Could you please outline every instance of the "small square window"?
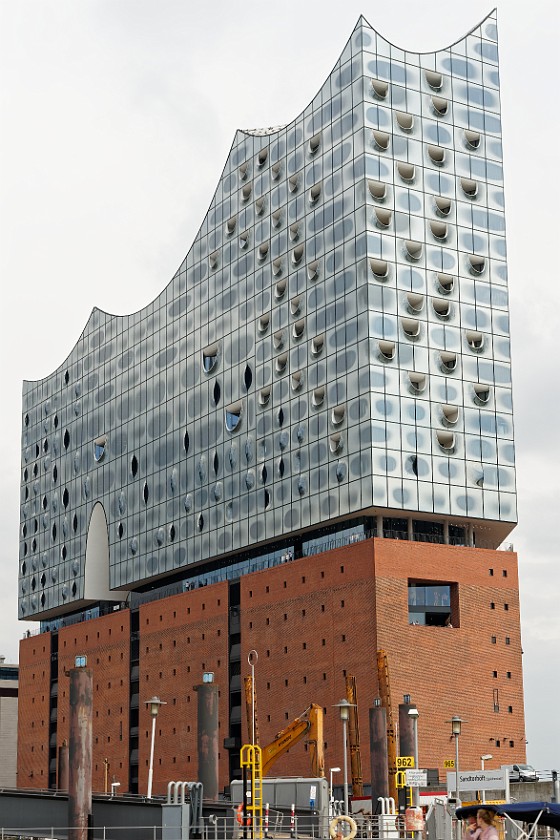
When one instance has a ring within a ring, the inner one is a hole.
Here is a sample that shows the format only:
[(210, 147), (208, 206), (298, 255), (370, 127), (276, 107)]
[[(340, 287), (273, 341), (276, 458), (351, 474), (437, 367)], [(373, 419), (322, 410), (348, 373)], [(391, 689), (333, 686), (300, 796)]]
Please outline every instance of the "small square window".
[(495, 603), (493, 602), (491, 602), (490, 607), (493, 611), (495, 608)]
[(504, 610), (507, 611), (509, 610), (509, 605), (508, 603), (504, 603)]
[(505, 578), (507, 578), (508, 574), (507, 570), (503, 569), (505, 570), (502, 570), (502, 576)]
[(493, 635), (492, 637), (491, 635), (491, 642), (492, 644), (496, 644), (497, 642), (497, 637)]
[(506, 645), (510, 645), (511, 644), (511, 640), (510, 637), (506, 636), (505, 639), (505, 643)]
[(494, 575), (494, 571), (493, 568), (490, 568), (489, 571), (489, 575), (492, 576)]

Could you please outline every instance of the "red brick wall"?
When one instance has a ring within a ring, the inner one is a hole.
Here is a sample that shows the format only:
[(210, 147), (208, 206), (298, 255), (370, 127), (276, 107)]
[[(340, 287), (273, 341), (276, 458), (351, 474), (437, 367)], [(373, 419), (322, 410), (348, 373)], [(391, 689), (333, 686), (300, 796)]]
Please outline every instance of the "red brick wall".
[(27, 788), (40, 789), (48, 787), (48, 768), (50, 667), (51, 635), (46, 633), (24, 639), (20, 642), (19, 661), (17, 783), (18, 788)]
[[(345, 673), (353, 674), (357, 681), (364, 781), (369, 781), (369, 709), (378, 693), (376, 656), (378, 647), (387, 650), (395, 716), (404, 693), (410, 693), (420, 712), (418, 728), (421, 767), (437, 767), (443, 780), (443, 760), (455, 756), (448, 721), (455, 713), (466, 719), (460, 743), (462, 768), (478, 768), (481, 754), (493, 753), (492, 767), (525, 759), (517, 564), (516, 554), (382, 539), (361, 542), (241, 578), (242, 675), (250, 673), (246, 654), (256, 648), (259, 658), (256, 668), (257, 710), (261, 744), (266, 744), (313, 701), (325, 708), (325, 768), (342, 765), (342, 735), (338, 712), (331, 707), (345, 695)], [(144, 702), (156, 694), (166, 701), (157, 719), (153, 792), (164, 793), (169, 780), (197, 780), (196, 691), (204, 671), (214, 671), (220, 690), (220, 788), (228, 783), (228, 754), (221, 745), (228, 732), (228, 584), (221, 583), (149, 603), (140, 608), (139, 792), (146, 792), (152, 722)], [(128, 789), (129, 613), (124, 611), (60, 630), (58, 743), (67, 735), (68, 698), (63, 669), (72, 666), (75, 654), (86, 653), (94, 675), (94, 790), (103, 790), (103, 758), (107, 756), (123, 792)], [(47, 634), (21, 642), (19, 786), (46, 787), (48, 779), (48, 709), (50, 638)], [(411, 580), (457, 584), (459, 625), (452, 628), (409, 625), (407, 582)], [(274, 764), (274, 775), (309, 775), (311, 763), (301, 743)], [(499, 713), (493, 710), (493, 689), (499, 691)], [(243, 708), (242, 720), (244, 737), (248, 735)]]
[[(258, 723), (261, 745), (267, 744), (312, 702), (324, 707), (325, 767), (342, 766), (342, 734), (338, 710), (331, 708), (345, 696), (345, 672), (356, 676), (364, 762), (369, 763), (368, 709), (377, 690), (375, 596), (373, 573), (373, 541), (365, 541), (257, 573), (241, 579), (242, 675), (248, 674), (247, 653), (253, 647), (260, 657), (255, 669)], [(311, 772), (309, 758), (301, 742), (273, 765), (269, 775), (308, 776)], [(242, 714), (243, 732), (247, 738), (246, 714)]]
[(109, 791), (112, 778), (121, 783), (121, 792), (128, 790), (129, 706), (129, 678), (130, 614), (129, 610), (120, 610), (109, 615), (59, 629), (58, 680), (58, 714), (57, 735), (58, 745), (69, 739), (69, 680), (65, 673), (74, 666), (76, 656), (84, 653), (87, 657), (87, 666), (93, 671), (92, 768), (92, 791), (103, 792), (105, 788), (105, 758), (109, 761), (108, 773)]
[(169, 780), (196, 781), (198, 777), (197, 736), (197, 696), (193, 686), (201, 684), (203, 671), (213, 671), (220, 690), (219, 772), (221, 789), (228, 781), (228, 754), (223, 747), (223, 740), (228, 734), (228, 583), (219, 583), (150, 603), (140, 608), (140, 668), (139, 793), (146, 793), (151, 735), (151, 718), (144, 702), (156, 694), (168, 704), (160, 709), (156, 724), (153, 793), (165, 793)]
[[(438, 767), (443, 780), (443, 758), (454, 758), (454, 741), (450, 738), (451, 725), (447, 723), (454, 714), (466, 720), (460, 740), (460, 765), (466, 769), (480, 768), (480, 755), (491, 752), (495, 759), (487, 763), (489, 767), (525, 760), (525, 744), (517, 557), (514, 553), (389, 540), (375, 540), (376, 595), (380, 646), (388, 652), (393, 704), (397, 706), (408, 692), (421, 711), (418, 724), (420, 765), (424, 767)], [(459, 626), (447, 627), (412, 626), (408, 624), (407, 588), (409, 579), (459, 584)], [(498, 689), (499, 712), (494, 712), (493, 692)]]

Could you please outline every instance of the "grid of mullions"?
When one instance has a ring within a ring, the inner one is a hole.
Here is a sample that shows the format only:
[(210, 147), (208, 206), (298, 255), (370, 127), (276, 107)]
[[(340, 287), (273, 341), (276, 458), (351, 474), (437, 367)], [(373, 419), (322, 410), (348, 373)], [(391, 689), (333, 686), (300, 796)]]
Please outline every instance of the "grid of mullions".
[[(190, 252), (166, 290), (142, 312), (119, 319), (96, 310), (66, 365), (46, 380), (26, 386), (23, 475), (20, 605), (28, 616), (67, 603), (83, 595), (85, 539), (93, 505), (101, 500), (108, 520), (112, 587), (124, 586), (340, 516), (377, 506), (510, 521), (515, 517), (503, 204), (497, 81), (492, 39), (473, 34), (446, 52), (421, 57), (395, 50), (364, 24), (358, 26), (335, 69), (313, 102), (293, 124), (277, 132), (237, 135), (211, 205)], [(442, 404), (459, 406), (451, 456), (437, 448)], [(452, 199), (445, 242), (434, 241), (431, 228), (436, 194)], [(437, 365), (441, 348), (457, 353), (457, 370), (444, 377)], [(489, 383), (492, 400), (483, 408), (473, 404), (472, 383)], [(475, 354), (465, 345), (465, 330), (485, 333), (484, 351)], [(454, 290), (444, 297), (432, 279), (438, 271), (454, 275)], [(385, 282), (371, 276), (370, 258), (381, 258), (391, 265)], [(476, 278), (468, 271), (470, 254), (486, 257), (485, 274)], [(418, 320), (421, 336), (414, 341), (401, 332), (402, 318)], [(422, 243), (422, 259), (412, 262), (402, 251), (405, 240)], [(425, 81), (425, 68), (442, 72), (443, 89), (434, 92)], [(93, 441), (107, 434), (107, 454), (99, 464), (93, 460)], [(464, 128), (477, 130), (483, 140), (476, 151), (465, 148)], [(399, 160), (414, 164), (414, 182), (404, 184), (396, 167)], [(395, 342), (395, 359), (379, 359), (378, 338)], [(410, 393), (409, 371), (427, 374), (423, 392)], [(379, 203), (367, 188), (370, 181), (387, 183), (387, 196)], [(461, 177), (479, 182), (476, 198), (461, 194)], [(446, 149), (443, 166), (435, 166), (427, 152), (428, 145)], [(379, 229), (376, 206), (392, 211), (388, 228)], [(388, 93), (381, 100), (371, 87), (372, 79), (386, 80)], [(446, 115), (434, 114), (434, 94), (448, 100)], [(407, 293), (423, 297), (421, 310), (411, 314)], [(389, 133), (388, 149), (377, 148), (374, 130)], [(451, 307), (443, 319), (433, 305), (444, 298)], [(204, 368), (204, 353), (216, 353), (216, 362)], [(401, 126), (403, 113), (413, 117), (409, 131)], [(225, 424), (227, 408), (236, 426), (229, 432)], [(490, 18), (481, 27), (487, 36), (494, 24)], [(52, 454), (41, 451), (47, 436)]]

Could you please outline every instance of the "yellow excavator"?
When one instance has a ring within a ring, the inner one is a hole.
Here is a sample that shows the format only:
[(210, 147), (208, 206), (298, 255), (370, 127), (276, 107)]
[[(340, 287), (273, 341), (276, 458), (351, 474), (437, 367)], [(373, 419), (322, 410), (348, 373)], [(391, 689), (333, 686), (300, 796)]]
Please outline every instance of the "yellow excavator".
[[(273, 740), (266, 746), (262, 747), (262, 776), (266, 776), (274, 762), (295, 745), (304, 739), (309, 746), (312, 776), (325, 777), (324, 767), (323, 710), (321, 706), (312, 703), (302, 713), (277, 734)], [(258, 730), (256, 709), (253, 705), (253, 690), (251, 676), (246, 676), (244, 680), (248, 728), (249, 736), (253, 731), (253, 725), (255, 734), (255, 742), (258, 743)]]

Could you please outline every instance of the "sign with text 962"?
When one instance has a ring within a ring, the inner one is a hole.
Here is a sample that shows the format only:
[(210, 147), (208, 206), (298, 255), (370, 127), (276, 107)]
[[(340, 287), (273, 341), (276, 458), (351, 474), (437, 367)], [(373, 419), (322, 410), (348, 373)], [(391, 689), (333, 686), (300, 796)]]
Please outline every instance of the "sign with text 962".
[(415, 761), (413, 756), (398, 756), (396, 759), (396, 763), (397, 769), (405, 770), (410, 769), (415, 769)]

